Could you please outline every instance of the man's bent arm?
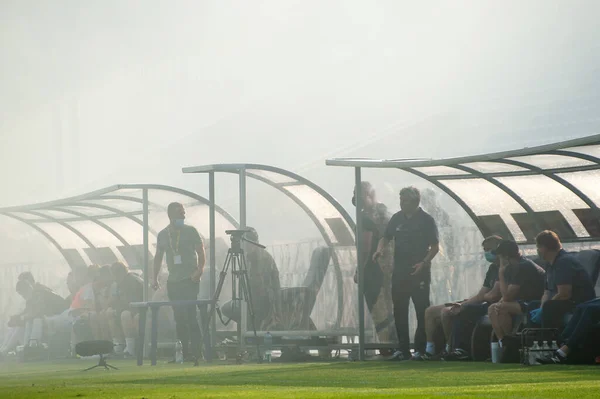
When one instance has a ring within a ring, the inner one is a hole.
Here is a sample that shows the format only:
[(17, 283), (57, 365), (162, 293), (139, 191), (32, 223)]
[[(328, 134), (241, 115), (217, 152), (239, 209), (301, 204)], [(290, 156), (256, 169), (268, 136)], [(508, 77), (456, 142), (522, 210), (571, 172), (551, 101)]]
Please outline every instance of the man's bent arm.
[(154, 280), (152, 281), (156, 282), (158, 281), (158, 277), (161, 268), (164, 255), (164, 251), (161, 249), (157, 249), (154, 259)]
[(429, 250), (427, 254), (423, 260), (423, 263), (431, 263), (431, 262), (439, 252), (439, 243), (436, 243), (431, 245)]
[(500, 300), (501, 296), (500, 287), (500, 282), (496, 281), (493, 288), (490, 291), (483, 295), (482, 302), (494, 303)]
[(199, 271), (203, 272), (206, 262), (206, 255), (204, 246), (203, 242), (199, 242), (201, 243), (197, 244), (195, 249), (198, 256), (198, 264), (197, 266)]
[(571, 299), (572, 295), (572, 285), (568, 284), (564, 285), (557, 285), (557, 294), (551, 299), (554, 300), (567, 300)]

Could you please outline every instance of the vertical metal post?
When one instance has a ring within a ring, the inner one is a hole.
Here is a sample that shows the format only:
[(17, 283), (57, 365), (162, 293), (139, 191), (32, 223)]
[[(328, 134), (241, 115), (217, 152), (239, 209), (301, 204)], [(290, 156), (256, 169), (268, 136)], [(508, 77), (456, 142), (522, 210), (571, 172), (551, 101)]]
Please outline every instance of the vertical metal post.
[[(215, 172), (211, 171), (209, 174), (209, 203), (210, 211), (209, 215), (210, 255), (209, 263), (210, 261), (210, 298), (214, 298), (216, 287), (216, 215), (215, 204), (216, 206), (215, 197)], [(211, 346), (215, 348), (216, 332), (215, 306), (211, 306), (212, 311), (210, 317), (211, 321), (210, 330)]]
[(365, 360), (365, 335), (364, 302), (364, 267), (360, 263), (362, 256), (362, 252), (364, 249), (360, 244), (360, 239), (363, 227), (362, 212), (363, 205), (361, 169), (360, 167), (355, 167), (355, 187), (356, 209), (356, 232), (355, 236), (357, 260), (358, 280), (358, 306), (359, 328), (359, 355), (358, 359), (361, 361)]
[[(246, 222), (247, 224), (246, 215), (246, 172), (245, 168), (241, 168), (239, 172), (239, 195), (240, 217), (240, 229), (246, 228)], [(245, 336), (247, 329), (247, 324), (248, 310), (247, 303), (243, 301), (240, 301), (241, 313), (241, 322), (238, 326), (238, 330), (240, 341), (240, 347), (245, 349)], [(245, 246), (242, 242), (242, 250)]]
[(149, 299), (148, 291), (149, 287), (149, 222), (148, 224), (149, 214), (148, 216), (149, 210), (148, 189), (144, 187), (143, 192), (143, 258), (144, 282), (143, 301), (148, 301)]

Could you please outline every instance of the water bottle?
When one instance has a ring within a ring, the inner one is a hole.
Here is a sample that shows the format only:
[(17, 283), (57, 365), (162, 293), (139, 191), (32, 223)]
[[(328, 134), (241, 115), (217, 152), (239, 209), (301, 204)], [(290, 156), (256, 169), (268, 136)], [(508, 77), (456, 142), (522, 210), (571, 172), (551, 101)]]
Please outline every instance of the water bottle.
[(273, 341), (272, 340), (272, 336), (270, 332), (267, 332), (264, 336), (265, 356), (264, 355), (265, 361), (266, 361), (270, 363), (271, 361), (272, 349), (272, 345)]
[(557, 341), (553, 340), (555, 341), (552, 341), (552, 347), (551, 345), (552, 353), (556, 352), (559, 348), (557, 344)]
[(181, 341), (177, 341), (175, 347), (175, 362), (181, 364), (182, 364), (184, 360), (183, 356), (182, 345)]
[(536, 365), (538, 364), (536, 360), (540, 356), (540, 352), (539, 351), (540, 347), (538, 343), (538, 341), (534, 341), (533, 345), (530, 349), (529, 354), (529, 365)]
[(543, 341), (542, 349), (543, 351), (542, 353), (544, 357), (548, 357), (548, 356), (552, 355), (552, 351), (549, 345), (548, 346), (548, 341)]

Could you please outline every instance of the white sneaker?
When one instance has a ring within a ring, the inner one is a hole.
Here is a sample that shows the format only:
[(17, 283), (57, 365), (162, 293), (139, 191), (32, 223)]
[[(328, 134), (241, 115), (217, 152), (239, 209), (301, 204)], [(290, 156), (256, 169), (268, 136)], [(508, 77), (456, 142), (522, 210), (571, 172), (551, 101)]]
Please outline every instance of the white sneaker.
[(401, 361), (405, 360), (405, 358), (403, 352), (399, 350), (396, 350), (391, 357), (386, 360), (393, 361)]

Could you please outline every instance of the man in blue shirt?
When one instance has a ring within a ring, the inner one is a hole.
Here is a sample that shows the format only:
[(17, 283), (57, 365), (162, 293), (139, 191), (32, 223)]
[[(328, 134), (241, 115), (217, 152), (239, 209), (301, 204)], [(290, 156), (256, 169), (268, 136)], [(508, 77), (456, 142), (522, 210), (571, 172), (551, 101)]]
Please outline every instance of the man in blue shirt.
[(572, 310), (577, 305), (595, 298), (594, 286), (589, 275), (576, 257), (564, 250), (557, 234), (551, 231), (542, 231), (536, 238), (536, 244), (539, 257), (548, 263), (546, 271), (546, 289), (542, 298), (542, 308), (541, 319), (543, 328), (562, 328), (564, 315)]

